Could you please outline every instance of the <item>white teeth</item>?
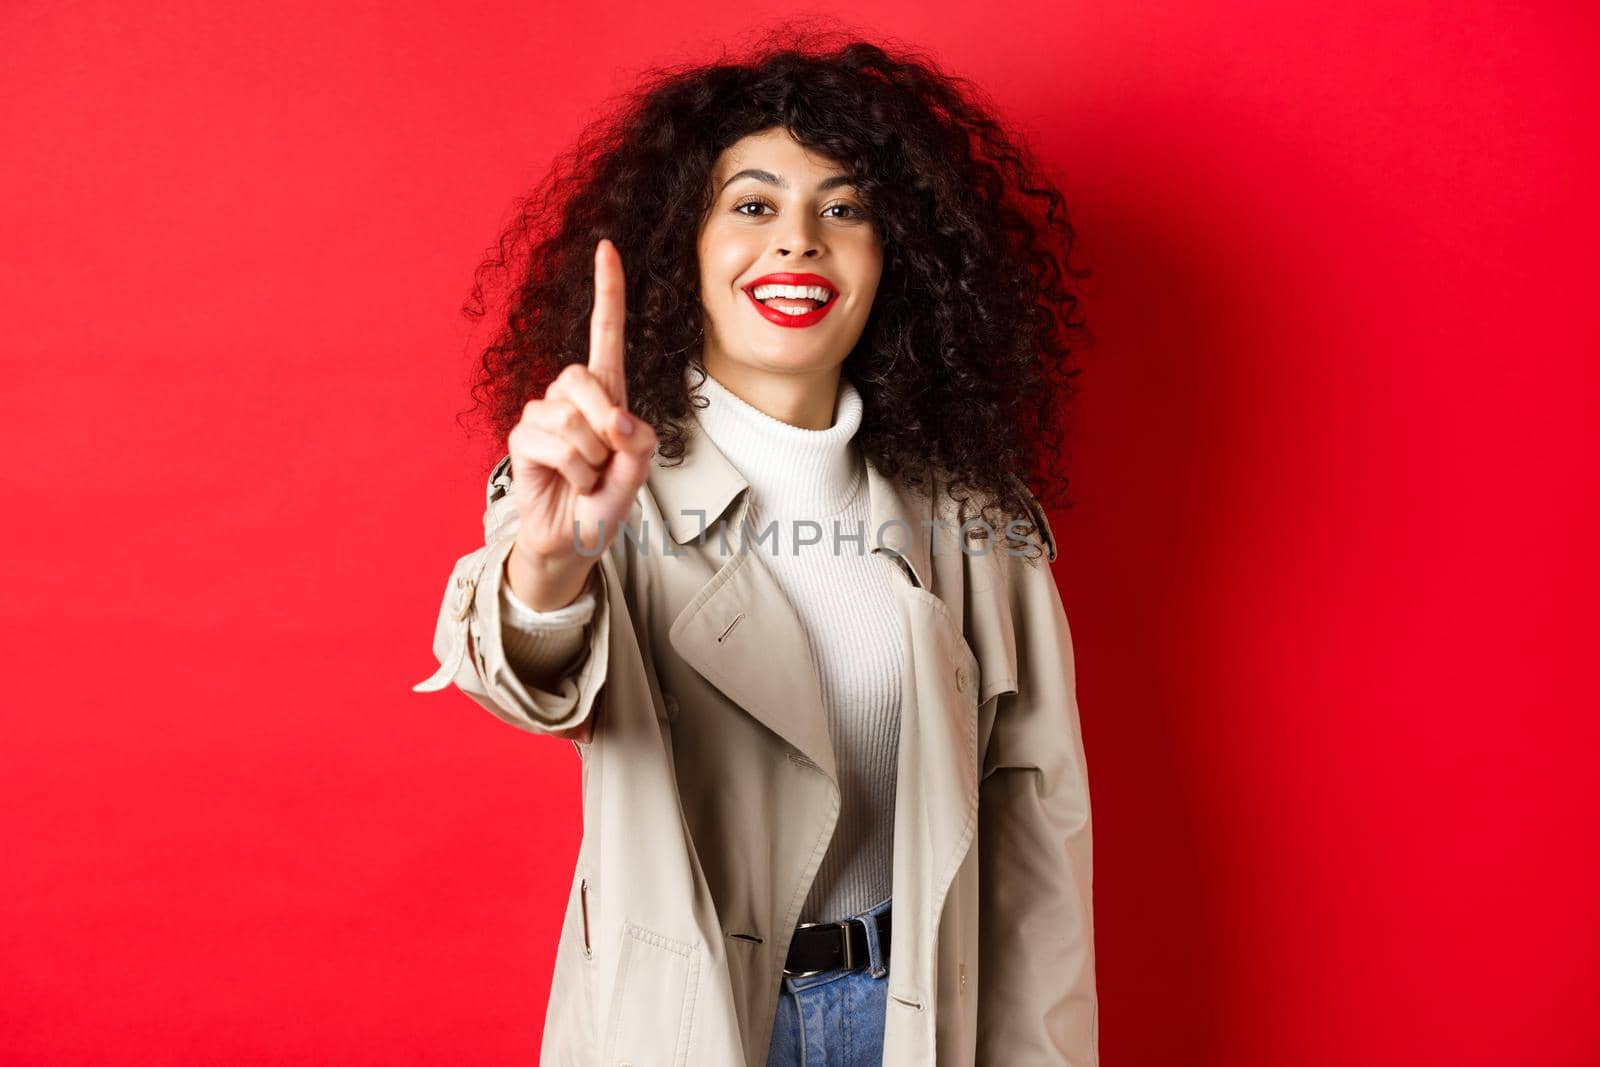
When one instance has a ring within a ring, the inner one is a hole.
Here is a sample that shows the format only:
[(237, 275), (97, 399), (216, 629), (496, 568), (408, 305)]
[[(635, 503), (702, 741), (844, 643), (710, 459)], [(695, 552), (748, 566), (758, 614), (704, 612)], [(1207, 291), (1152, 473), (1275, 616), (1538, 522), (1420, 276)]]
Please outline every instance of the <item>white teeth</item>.
[(778, 296), (792, 299), (813, 299), (824, 305), (831, 297), (830, 291), (820, 286), (804, 286), (769, 284), (755, 287), (752, 291), (757, 301), (764, 301)]

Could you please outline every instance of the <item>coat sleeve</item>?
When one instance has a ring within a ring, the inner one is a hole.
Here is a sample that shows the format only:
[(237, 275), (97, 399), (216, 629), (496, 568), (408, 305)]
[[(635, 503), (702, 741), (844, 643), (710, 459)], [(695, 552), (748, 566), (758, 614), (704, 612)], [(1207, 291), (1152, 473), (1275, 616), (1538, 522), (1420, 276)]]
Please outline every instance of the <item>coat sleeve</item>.
[(1095, 1067), (1098, 1063), (1098, 1022), (1093, 932), (1091, 814), (1084, 748), (1080, 728), (1071, 633), (1050, 564), (1056, 557), (1055, 543), (1042, 509), (1031, 499), (1046, 551), (1032, 562), (1019, 556), (1007, 559), (1014, 631), (1017, 636), (1017, 689), (1000, 693), (980, 776), (980, 896), (982, 909), (977, 1062), (1040, 1067)]
[[(596, 708), (607, 674), (611, 617), (610, 586), (617, 578), (611, 551), (601, 557), (580, 600), (593, 596), (593, 611), (580, 635), (572, 632), (570, 606), (552, 613), (522, 613), (507, 619), (503, 614), (511, 598), (506, 577), (506, 561), (514, 545), (518, 518), (510, 491), (510, 465), (506, 456), (490, 474), (484, 523), (486, 543), (456, 560), (446, 586), (434, 628), (433, 653), (440, 666), (429, 678), (411, 687), (417, 692), (431, 692), (453, 685), (501, 720), (528, 732), (557, 736), (580, 746), (592, 738)], [(541, 689), (528, 682), (535, 666), (540, 676), (552, 676), (564, 664), (554, 689)]]

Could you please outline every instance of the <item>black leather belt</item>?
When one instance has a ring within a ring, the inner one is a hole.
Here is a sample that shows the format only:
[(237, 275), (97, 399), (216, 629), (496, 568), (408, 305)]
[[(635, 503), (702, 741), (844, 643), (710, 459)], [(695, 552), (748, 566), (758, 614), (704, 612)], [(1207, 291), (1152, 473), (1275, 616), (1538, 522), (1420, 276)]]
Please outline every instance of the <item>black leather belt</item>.
[[(800, 977), (842, 967), (850, 969), (869, 963), (870, 955), (864, 920), (858, 918), (841, 921), (799, 924), (789, 947), (784, 974), (791, 977)], [(883, 960), (887, 964), (890, 948), (890, 911), (886, 911), (877, 917), (880, 951)]]

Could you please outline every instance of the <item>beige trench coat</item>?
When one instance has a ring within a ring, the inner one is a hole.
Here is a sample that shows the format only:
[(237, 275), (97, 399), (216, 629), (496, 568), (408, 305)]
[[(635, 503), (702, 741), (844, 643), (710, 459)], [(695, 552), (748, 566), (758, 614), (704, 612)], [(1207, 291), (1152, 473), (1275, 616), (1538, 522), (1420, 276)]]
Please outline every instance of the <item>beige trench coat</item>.
[[(840, 795), (820, 690), (799, 620), (751, 541), (741, 544), (747, 481), (694, 423), (685, 459), (667, 467), (658, 454), (627, 522), (602, 558), (586, 657), (549, 692), (528, 687), (508, 666), (501, 641), (499, 595), (518, 520), (505, 459), (489, 477), (484, 544), (455, 562), (433, 637), (439, 671), (413, 688), (431, 692), (453, 684), (494, 715), (523, 730), (570, 740), (581, 757), (583, 833), (558, 943), (540, 1062), (550, 1067), (765, 1067), (789, 940), (838, 818)], [(885, 1067), (1092, 1065), (1098, 1062), (1091, 887), (1091, 815), (1069, 628), (1050, 566), (1007, 550), (1056, 553), (1054, 537), (1035, 499), (1036, 540), (961, 544), (958, 531), (976, 506), (905, 488), (867, 464), (870, 520), (861, 546), (892, 561), (905, 641), (892, 874), (893, 935), (884, 1038)]]

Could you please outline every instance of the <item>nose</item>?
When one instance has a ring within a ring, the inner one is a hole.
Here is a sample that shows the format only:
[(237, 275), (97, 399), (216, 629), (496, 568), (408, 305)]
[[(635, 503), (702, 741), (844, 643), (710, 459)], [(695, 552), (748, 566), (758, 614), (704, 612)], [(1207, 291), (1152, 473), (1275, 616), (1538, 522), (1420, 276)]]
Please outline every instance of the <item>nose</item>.
[(821, 254), (822, 244), (811, 224), (810, 220), (797, 215), (792, 230), (779, 241), (777, 249), (780, 256), (787, 258), (798, 253), (799, 257), (815, 257)]

